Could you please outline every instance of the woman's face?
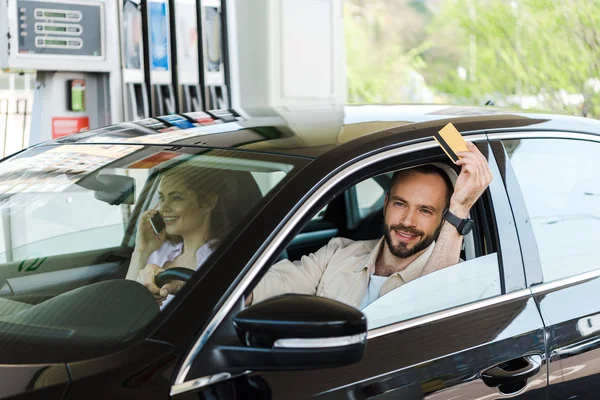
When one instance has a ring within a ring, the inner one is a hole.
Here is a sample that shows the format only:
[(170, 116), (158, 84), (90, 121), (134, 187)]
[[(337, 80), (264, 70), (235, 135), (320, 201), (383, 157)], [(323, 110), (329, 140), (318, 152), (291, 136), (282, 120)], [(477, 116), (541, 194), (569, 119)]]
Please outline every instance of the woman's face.
[(161, 180), (158, 187), (159, 199), (158, 210), (162, 216), (165, 222), (167, 234), (183, 236), (202, 227), (208, 211), (210, 211), (206, 205), (201, 206), (198, 201), (196, 193), (189, 189), (183, 184), (182, 179), (174, 179), (168, 176), (164, 176)]

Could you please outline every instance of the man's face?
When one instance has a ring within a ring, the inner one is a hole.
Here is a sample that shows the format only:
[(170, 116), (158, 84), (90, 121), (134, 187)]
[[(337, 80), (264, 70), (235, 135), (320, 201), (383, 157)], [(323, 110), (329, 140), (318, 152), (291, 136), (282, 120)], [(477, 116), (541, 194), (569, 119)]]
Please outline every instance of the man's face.
[(398, 258), (407, 258), (427, 248), (438, 236), (442, 223), (442, 216), (446, 203), (446, 185), (442, 177), (436, 174), (424, 174), (408, 170), (398, 177), (386, 197), (384, 210), (385, 230), (385, 241), (391, 253)]

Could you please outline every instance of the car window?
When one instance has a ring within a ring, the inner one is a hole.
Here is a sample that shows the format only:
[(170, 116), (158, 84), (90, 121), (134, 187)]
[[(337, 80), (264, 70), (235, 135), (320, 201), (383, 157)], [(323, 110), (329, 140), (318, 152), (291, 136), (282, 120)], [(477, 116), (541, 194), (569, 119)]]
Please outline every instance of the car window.
[(252, 171), (251, 174), (254, 179), (260, 190), (262, 195), (264, 196), (278, 183), (285, 177), (286, 173), (282, 171), (270, 171), (262, 172)]
[(503, 141), (521, 189), (528, 211), (538, 248), (544, 281), (551, 281), (600, 268), (596, 250), (600, 236), (600, 168), (600, 143), (563, 139), (522, 139)]
[[(234, 151), (186, 148), (176, 150), (160, 147), (120, 144), (116, 145), (77, 145), (43, 146), (23, 152), (0, 164), (0, 336), (12, 335), (27, 342), (33, 352), (37, 344), (76, 357), (83, 357), (65, 349), (97, 344), (106, 350), (128, 338), (152, 320), (162, 310), (148, 289), (136, 281), (141, 270), (151, 264), (160, 268), (185, 267), (192, 274), (236, 232), (236, 227), (294, 168), (285, 157)], [(195, 262), (181, 258), (187, 245), (194, 246)]]
[[(364, 218), (381, 207), (385, 193), (385, 191), (374, 179), (370, 178), (357, 184), (352, 190), (355, 190), (357, 199), (359, 217)], [(312, 220), (315, 221), (323, 220), (328, 206), (324, 206), (318, 213), (313, 216)]]
[(488, 255), (454, 265), (410, 282), (386, 294), (375, 301), (362, 310), (367, 319), (369, 329), (373, 329), (390, 324), (449, 308), (496, 296), (501, 294), (501, 289), (497, 254), (493, 253)]
[[(370, 213), (356, 229), (345, 231), (339, 226), (337, 237), (329, 237), (325, 243), (314, 237), (314, 247), (304, 238), (305, 253), (292, 258), (281, 260), (274, 264), (252, 291), (256, 302), (284, 293), (303, 293), (332, 298), (362, 310), (367, 315), (369, 330), (502, 294), (499, 257), (495, 250), (487, 249), (482, 243), (489, 242), (494, 234), (489, 229), (496, 229), (492, 218), (486, 214), (478, 201), (478, 213), (472, 213), (475, 223), (479, 225), (476, 230), (483, 237), (477, 241), (473, 240), (474, 231), (465, 236), (462, 257), (469, 258), (457, 264), (420, 277), (416, 269), (408, 269), (397, 276), (370, 278), (380, 284), (374, 289), (383, 294), (373, 299), (369, 295), (368, 260), (376, 260), (379, 246), (385, 246), (383, 209), (378, 209), (381, 215)], [(371, 192), (364, 196), (373, 207), (385, 191), (372, 177), (355, 184), (356, 191)], [(338, 215), (344, 208), (345, 202), (333, 200), (328, 205), (334, 215)], [(456, 174), (449, 166), (443, 173)], [(426, 259), (415, 262), (424, 267)], [(483, 225), (482, 217), (487, 220)], [(357, 239), (368, 237), (370, 240)], [(476, 242), (481, 244), (475, 249)], [(363, 229), (368, 235), (363, 234)]]
[(372, 178), (361, 182), (356, 185), (356, 192), (358, 203), (360, 217), (363, 218), (373, 211), (373, 207), (379, 202), (382, 202), (385, 192), (383, 188)]
[(319, 221), (324, 219), (326, 211), (327, 211), (327, 206), (325, 206), (316, 214), (312, 217), (312, 220), (315, 221)]
[[(125, 230), (123, 211), (118, 207), (112, 207), (105, 203), (98, 202), (90, 191), (74, 188), (61, 193), (40, 193), (35, 195), (35, 201), (31, 201), (34, 196), (30, 193), (17, 193), (3, 205), (3, 210), (7, 214), (2, 222), (3, 228), (0, 235), (0, 262), (5, 263), (20, 260), (53, 256), (70, 252), (74, 249), (83, 252), (119, 246)], [(56, 216), (62, 216), (58, 221)]]

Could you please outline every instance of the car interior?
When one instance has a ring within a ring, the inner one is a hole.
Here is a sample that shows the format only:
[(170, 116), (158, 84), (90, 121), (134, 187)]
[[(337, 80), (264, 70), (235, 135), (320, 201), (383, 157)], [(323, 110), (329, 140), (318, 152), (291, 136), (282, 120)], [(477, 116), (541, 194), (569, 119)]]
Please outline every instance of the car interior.
[[(110, 247), (73, 254), (60, 254), (37, 259), (5, 264), (0, 270), (0, 311), (0, 337), (4, 337), (3, 343), (14, 343), (16, 333), (20, 340), (27, 336), (22, 325), (37, 326), (30, 334), (38, 346), (32, 347), (33, 352), (44, 348), (49, 352), (58, 343), (81, 344), (93, 342), (109, 346), (121, 341), (139, 327), (147, 325), (160, 311), (148, 289), (134, 282), (123, 280), (117, 286), (114, 279), (125, 276), (135, 238), (135, 228), (139, 214), (156, 203), (157, 180), (150, 177), (146, 181), (130, 214), (123, 241)], [(384, 199), (390, 184), (392, 171), (369, 178), (350, 187), (335, 197), (309, 221), (291, 241), (279, 257), (296, 260), (321, 248), (332, 238), (340, 236), (358, 240), (380, 239), (383, 232), (383, 211)], [(469, 260), (485, 253), (485, 238), (476, 221), (476, 229), (466, 237), (461, 255), (462, 260)], [(240, 170), (243, 193), (254, 193), (255, 202), (247, 201), (232, 208), (247, 211), (263, 197), (255, 175)], [(80, 313), (75, 312), (83, 302), (93, 303), (100, 313), (90, 313), (88, 321), (82, 321)], [(447, 171), (453, 183), (456, 178), (456, 171), (448, 165), (441, 163), (435, 164)], [(135, 324), (130, 324), (124, 315), (141, 315)], [(10, 272), (17, 270), (31, 271), (31, 274), (21, 275)], [(472, 218), (477, 219), (478, 212), (474, 208)], [(108, 201), (115, 201), (115, 196), (108, 196)], [(123, 309), (124, 304), (131, 305), (131, 309)], [(43, 272), (37, 268), (43, 264)], [(44, 328), (40, 331), (40, 320)], [(98, 355), (104, 351), (98, 348)]]

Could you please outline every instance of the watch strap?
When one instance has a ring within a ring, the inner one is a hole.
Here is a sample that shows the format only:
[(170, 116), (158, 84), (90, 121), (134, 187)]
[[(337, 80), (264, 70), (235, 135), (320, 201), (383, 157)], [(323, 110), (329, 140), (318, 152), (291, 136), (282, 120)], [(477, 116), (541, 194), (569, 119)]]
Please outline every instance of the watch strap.
[(449, 211), (449, 209), (446, 209), (443, 215), (443, 219), (447, 220), (450, 223), (458, 230), (463, 222), (463, 219), (460, 218)]

